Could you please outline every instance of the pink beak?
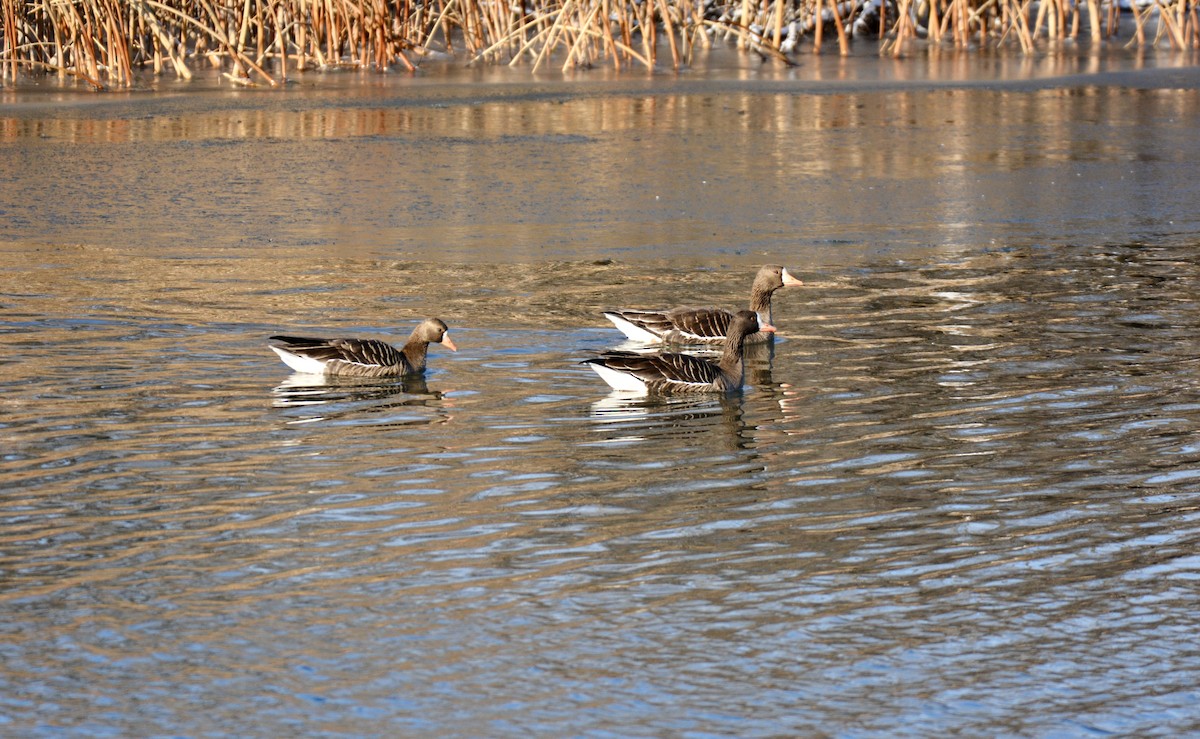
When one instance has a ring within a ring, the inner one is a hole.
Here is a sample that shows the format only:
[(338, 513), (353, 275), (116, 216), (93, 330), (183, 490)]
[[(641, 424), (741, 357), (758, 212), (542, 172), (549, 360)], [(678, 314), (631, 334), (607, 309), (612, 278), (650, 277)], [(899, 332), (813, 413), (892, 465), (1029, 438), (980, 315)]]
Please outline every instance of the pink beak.
[(776, 333), (776, 327), (770, 324), (761, 323), (759, 325), (759, 331), (766, 333)]
[(783, 268), (782, 277), (784, 286), (800, 286), (804, 283), (790, 274), (786, 268)]
[(452, 341), (448, 334), (444, 334), (443, 340), (439, 343), (443, 346), (451, 350), (456, 352), (457, 348), (453, 341)]

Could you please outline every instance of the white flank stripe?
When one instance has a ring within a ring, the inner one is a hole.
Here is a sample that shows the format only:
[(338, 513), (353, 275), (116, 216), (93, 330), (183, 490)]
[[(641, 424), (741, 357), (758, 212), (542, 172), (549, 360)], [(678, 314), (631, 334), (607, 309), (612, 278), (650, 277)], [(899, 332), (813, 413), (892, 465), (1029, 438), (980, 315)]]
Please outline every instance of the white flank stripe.
[(711, 383), (707, 383), (687, 381), (669, 378), (664, 378), (665, 382), (672, 385), (682, 386), (691, 389), (700, 391), (713, 389)]

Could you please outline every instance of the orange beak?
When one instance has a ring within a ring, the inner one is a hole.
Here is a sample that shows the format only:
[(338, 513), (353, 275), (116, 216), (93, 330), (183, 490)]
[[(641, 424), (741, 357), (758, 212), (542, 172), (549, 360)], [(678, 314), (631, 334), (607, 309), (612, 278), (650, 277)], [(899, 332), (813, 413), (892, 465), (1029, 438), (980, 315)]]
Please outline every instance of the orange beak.
[(451, 350), (456, 352), (457, 348), (456, 346), (447, 333), (443, 335), (443, 340), (439, 343), (443, 346)]
[(783, 283), (785, 287), (794, 286), (800, 286), (804, 283), (790, 274), (786, 268), (784, 268), (782, 274)]

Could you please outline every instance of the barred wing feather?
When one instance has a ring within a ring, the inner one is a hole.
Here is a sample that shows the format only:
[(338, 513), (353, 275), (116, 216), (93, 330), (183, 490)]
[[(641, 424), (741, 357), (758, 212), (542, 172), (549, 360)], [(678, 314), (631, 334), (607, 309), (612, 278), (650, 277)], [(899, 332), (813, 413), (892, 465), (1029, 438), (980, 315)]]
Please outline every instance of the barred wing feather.
[(700, 358), (682, 354), (645, 355), (633, 352), (614, 351), (607, 352), (588, 362), (615, 371), (631, 375), (646, 384), (647, 388), (663, 391), (713, 388), (721, 373), (717, 366)]
[(732, 319), (732, 313), (724, 310), (707, 308), (697, 309), (679, 309), (671, 311), (668, 315), (673, 326), (683, 339), (710, 342), (723, 341)]
[(732, 317), (730, 312), (715, 308), (678, 308), (671, 310), (625, 310), (607, 311), (603, 314), (630, 339), (647, 343), (671, 342), (694, 343), (718, 343), (723, 341)]
[(272, 336), (271, 339), (283, 343), (289, 352), (321, 362), (342, 362), (370, 367), (391, 367), (404, 363), (404, 356), (388, 343), (372, 339), (327, 339), (281, 336)]

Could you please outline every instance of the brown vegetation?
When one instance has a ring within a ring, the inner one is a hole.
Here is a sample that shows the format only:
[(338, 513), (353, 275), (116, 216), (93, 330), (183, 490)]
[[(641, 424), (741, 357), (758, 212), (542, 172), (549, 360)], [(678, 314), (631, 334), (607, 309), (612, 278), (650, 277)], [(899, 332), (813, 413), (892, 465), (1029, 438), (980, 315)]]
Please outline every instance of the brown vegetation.
[[(721, 41), (786, 62), (806, 40), (810, 51), (820, 53), (835, 36), (841, 53), (847, 53), (853, 37), (872, 39), (884, 54), (897, 54), (917, 40), (956, 47), (1014, 45), (1029, 53), (1041, 42), (1079, 36), (1082, 26), (1096, 45), (1115, 36), (1121, 14), (1110, 0), (838, 0), (0, 0), (0, 79), (9, 84), (24, 73), (51, 71), (80, 78), (98, 89), (131, 85), (135, 69), (147, 67), (189, 78), (196, 64), (220, 65), (229, 79), (240, 84), (277, 84), (298, 69), (344, 65), (382, 70), (398, 65), (411, 70), (422, 56), (439, 51), (476, 63), (530, 64), (534, 70), (553, 63), (568, 68), (600, 64), (654, 66), (661, 48), (675, 68), (688, 63), (696, 46)], [(1165, 43), (1177, 48), (1200, 48), (1197, 0), (1155, 0), (1153, 4), (1126, 13), (1128, 43), (1147, 46)]]

